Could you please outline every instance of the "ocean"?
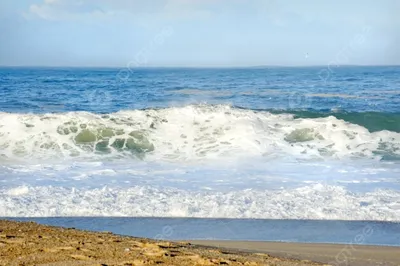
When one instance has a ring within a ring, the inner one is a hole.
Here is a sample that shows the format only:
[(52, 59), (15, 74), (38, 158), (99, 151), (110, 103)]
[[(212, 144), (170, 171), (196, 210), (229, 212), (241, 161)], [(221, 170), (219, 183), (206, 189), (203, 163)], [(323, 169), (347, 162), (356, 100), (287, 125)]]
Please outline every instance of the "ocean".
[(395, 246), (400, 247), (400, 234), (399, 236), (400, 223), (395, 222), (369, 221), (320, 220), (268, 219), (232, 219), (210, 218), (189, 218), (125, 217), (39, 217), (29, 218), (20, 217), (6, 219), (18, 221), (33, 221), (41, 224), (101, 232), (105, 231), (120, 235), (166, 240), (180, 241), (203, 240), (256, 241), (302, 243), (316, 243), (349, 244), (346, 248), (358, 249), (351, 246), (353, 245)]
[(84, 68), (0, 68), (0, 217), (98, 216), (290, 219), (384, 221), (400, 222), (400, 67), (358, 67), (354, 66), (332, 67), (313, 67), (197, 68), (154, 68), (132, 69)]

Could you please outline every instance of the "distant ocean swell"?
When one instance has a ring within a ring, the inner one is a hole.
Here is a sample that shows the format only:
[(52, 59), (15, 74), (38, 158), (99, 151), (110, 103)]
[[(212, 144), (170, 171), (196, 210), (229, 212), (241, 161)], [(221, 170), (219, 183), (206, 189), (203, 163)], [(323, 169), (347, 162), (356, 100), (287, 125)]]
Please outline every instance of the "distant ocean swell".
[(241, 157), (262, 156), (272, 158), (285, 157), (307, 159), (345, 159), (366, 158), (386, 160), (400, 160), (400, 113), (388, 113), (370, 112), (364, 113), (346, 112), (280, 111), (259, 111), (237, 108), (226, 105), (190, 105), (183, 107), (175, 107), (160, 109), (130, 110), (107, 114), (98, 114), (87, 112), (75, 112), (51, 114), (32, 114), (0, 113), (0, 160), (9, 160), (25, 158), (34, 158), (38, 159), (57, 158), (130, 157), (148, 160), (154, 159), (171, 161), (215, 159), (229, 157)]

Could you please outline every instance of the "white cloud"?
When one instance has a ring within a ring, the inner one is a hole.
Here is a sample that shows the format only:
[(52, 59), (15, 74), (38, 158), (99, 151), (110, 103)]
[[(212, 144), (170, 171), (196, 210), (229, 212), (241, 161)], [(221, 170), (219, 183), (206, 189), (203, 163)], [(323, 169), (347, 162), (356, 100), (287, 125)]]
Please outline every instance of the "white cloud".
[(52, 4), (58, 2), (59, 2), (59, 0), (44, 0), (44, 3), (47, 4)]
[(45, 0), (40, 4), (32, 4), (29, 9), (29, 14), (47, 20), (72, 20), (88, 18), (98, 18), (121, 14), (135, 15), (135, 19), (150, 19), (154, 20), (169, 19), (198, 19), (207, 18), (212, 14), (209, 10), (202, 8), (203, 5), (212, 2), (209, 0), (156, 0), (152, 1), (130, 0), (116, 0), (112, 1), (108, 0)]
[(115, 12), (111, 11), (104, 11), (98, 7), (94, 5), (87, 4), (83, 1), (77, 0), (44, 0), (43, 4), (34, 4), (29, 7), (29, 15), (25, 14), (26, 18), (38, 17), (45, 20), (55, 21), (64, 20), (72, 20), (95, 19), (103, 19), (115, 15)]

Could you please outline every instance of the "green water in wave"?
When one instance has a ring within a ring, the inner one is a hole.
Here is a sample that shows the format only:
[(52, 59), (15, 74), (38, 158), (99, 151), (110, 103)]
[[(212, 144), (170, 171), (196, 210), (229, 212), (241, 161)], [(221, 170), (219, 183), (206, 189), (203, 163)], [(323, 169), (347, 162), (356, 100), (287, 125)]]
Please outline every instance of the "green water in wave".
[(305, 111), (272, 111), (272, 113), (289, 113), (294, 114), (295, 118), (318, 118), (332, 116), (345, 121), (362, 126), (366, 128), (371, 132), (375, 132), (385, 130), (391, 131), (395, 132), (400, 133), (400, 113), (391, 113), (369, 112), (327, 112)]

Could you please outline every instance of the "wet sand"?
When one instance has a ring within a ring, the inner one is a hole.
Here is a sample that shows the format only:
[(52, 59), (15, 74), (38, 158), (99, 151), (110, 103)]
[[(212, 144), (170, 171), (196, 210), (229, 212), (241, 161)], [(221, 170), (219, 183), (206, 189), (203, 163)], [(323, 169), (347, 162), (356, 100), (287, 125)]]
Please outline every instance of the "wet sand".
[(189, 266), (196, 265), (303, 265), (322, 265), (317, 263), (270, 256), (264, 253), (251, 253), (221, 248), (196, 246), (186, 242), (171, 242), (121, 236), (105, 232), (92, 232), (73, 229), (40, 225), (33, 222), (20, 222), (0, 220), (0, 265), (43, 265), (50, 266), (73, 265), (173, 265)]
[(227, 248), (250, 252), (264, 252), (270, 255), (296, 259), (317, 261), (331, 265), (352, 265), (356, 266), (389, 265), (400, 266), (400, 247), (377, 246), (357, 245), (347, 244), (349, 245), (333, 244), (301, 243), (257, 242), (259, 241), (216, 241), (189, 241), (193, 244), (209, 246), (221, 248)]

